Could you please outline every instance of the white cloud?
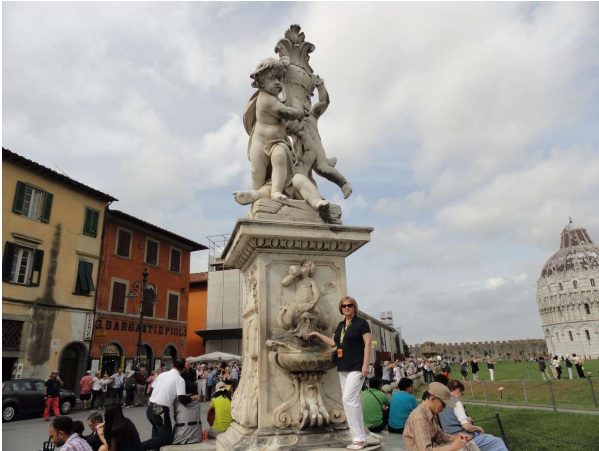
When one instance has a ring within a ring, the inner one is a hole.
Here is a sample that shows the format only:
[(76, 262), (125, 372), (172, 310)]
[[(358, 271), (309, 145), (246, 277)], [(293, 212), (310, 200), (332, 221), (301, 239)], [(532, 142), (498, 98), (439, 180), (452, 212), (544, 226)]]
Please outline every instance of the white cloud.
[[(3, 145), (50, 167), (60, 166), (71, 176), (121, 199), (116, 207), (199, 241), (206, 235), (229, 232), (246, 209), (233, 203), (231, 191), (250, 186), (246, 136), (240, 118), (250, 94), (249, 75), (260, 59), (274, 55), (273, 49), (293, 17), (316, 47), (310, 63), (326, 82), (333, 102), (318, 124), (328, 156), (339, 156), (338, 167), (354, 185), (354, 195), (343, 201), (337, 187), (319, 179), (320, 190), (343, 207), (344, 223), (375, 226), (372, 242), (347, 260), (349, 290), (376, 316), (379, 310), (393, 310), (409, 341), (515, 338), (540, 335), (533, 276), (559, 245), (559, 233), (570, 215), (599, 239), (599, 165), (598, 96), (599, 8), (593, 3), (256, 3), (4, 3), (3, 7)], [(465, 315), (446, 327), (457, 306)], [(194, 258), (195, 269), (204, 267), (199, 258)]]

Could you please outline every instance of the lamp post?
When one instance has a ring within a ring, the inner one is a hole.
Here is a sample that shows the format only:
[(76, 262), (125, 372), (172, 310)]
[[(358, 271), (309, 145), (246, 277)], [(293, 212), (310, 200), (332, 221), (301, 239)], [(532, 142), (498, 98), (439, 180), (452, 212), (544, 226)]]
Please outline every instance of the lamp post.
[[(139, 296), (140, 298), (140, 315), (138, 327), (138, 336), (136, 353), (136, 357), (134, 361), (134, 366), (135, 370), (139, 366), (141, 358), (141, 353), (143, 346), (142, 341), (144, 310), (144, 306), (148, 303), (155, 304), (156, 300), (155, 292), (152, 285), (148, 285), (147, 281), (149, 274), (147, 267), (143, 269), (141, 281), (137, 281), (133, 282), (132, 288), (127, 297), (132, 298)], [(150, 289), (152, 293), (149, 293)]]

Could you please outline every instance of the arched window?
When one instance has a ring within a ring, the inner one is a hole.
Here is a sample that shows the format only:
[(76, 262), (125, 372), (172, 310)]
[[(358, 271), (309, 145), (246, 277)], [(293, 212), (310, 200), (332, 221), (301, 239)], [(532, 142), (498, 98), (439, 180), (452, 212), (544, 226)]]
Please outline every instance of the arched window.
[(595, 282), (594, 278), (591, 278), (590, 281), (591, 286), (594, 287), (595, 287)]
[(558, 284), (559, 290), (561, 291), (563, 290), (563, 286), (561, 282), (559, 283)]
[(573, 336), (571, 331), (568, 332), (568, 333), (570, 341), (573, 341)]
[(584, 306), (586, 314), (589, 315), (591, 314), (590, 307), (591, 306), (587, 303), (585, 303)]
[(573, 284), (574, 288), (577, 289), (578, 287), (577, 281), (575, 280), (574, 279)]
[(560, 342), (559, 341), (559, 332), (556, 331), (555, 336), (556, 334), (556, 341)]
[(589, 330), (585, 330), (585, 335), (587, 340), (590, 341), (591, 341), (590, 333)]

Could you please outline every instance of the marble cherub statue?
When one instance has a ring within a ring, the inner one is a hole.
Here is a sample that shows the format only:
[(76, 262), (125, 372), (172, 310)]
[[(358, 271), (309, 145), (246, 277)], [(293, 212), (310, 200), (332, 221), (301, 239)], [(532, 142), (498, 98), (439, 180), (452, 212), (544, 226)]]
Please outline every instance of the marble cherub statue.
[(288, 275), (283, 278), (281, 282), (284, 287), (294, 285), (295, 291), (293, 302), (289, 304), (284, 305), (279, 316), (279, 325), (290, 334), (304, 341), (306, 334), (316, 328), (324, 331), (329, 325), (329, 321), (328, 316), (320, 306), (319, 302), (321, 295), (319, 288), (313, 277), (316, 270), (314, 263), (308, 260), (304, 260), (300, 266), (292, 265), (289, 268)]
[(239, 204), (249, 204), (263, 198), (281, 200), (289, 198), (301, 198), (309, 202), (312, 207), (318, 210), (328, 207), (329, 203), (319, 194), (314, 183), (303, 173), (294, 173), (293, 166), (298, 163), (297, 157), (289, 140), (286, 129), (287, 121), (303, 119), (309, 113), (309, 109), (301, 109), (288, 106), (278, 98), (283, 89), (283, 80), (288, 60), (284, 57), (280, 59), (267, 58), (260, 63), (251, 75), (253, 81), (252, 86), (259, 89), (250, 99), (244, 114), (244, 124), (246, 131), (250, 136), (248, 146), (248, 156), (251, 167), (252, 191), (239, 191), (232, 193)]
[[(308, 168), (313, 170), (318, 174), (339, 186), (345, 198), (348, 198), (352, 192), (352, 186), (342, 174), (335, 167), (337, 162), (336, 158), (327, 158), (318, 129), (318, 121), (330, 104), (330, 97), (323, 81), (317, 74), (314, 78), (314, 85), (318, 93), (318, 102), (311, 106), (309, 97), (306, 98), (306, 103), (305, 108), (311, 112), (299, 121), (288, 122), (287, 130), (294, 138), (294, 148), (299, 160)], [(306, 152), (313, 152), (311, 155)]]

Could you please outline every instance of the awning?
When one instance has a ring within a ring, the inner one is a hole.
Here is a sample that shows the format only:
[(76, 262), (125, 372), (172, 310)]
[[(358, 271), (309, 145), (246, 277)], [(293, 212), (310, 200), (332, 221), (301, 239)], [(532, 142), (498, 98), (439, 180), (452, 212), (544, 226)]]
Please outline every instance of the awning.
[(194, 332), (206, 341), (213, 340), (242, 339), (242, 328), (235, 328), (233, 329), (215, 329), (199, 330)]

